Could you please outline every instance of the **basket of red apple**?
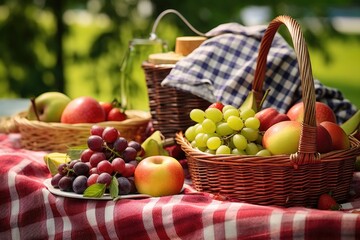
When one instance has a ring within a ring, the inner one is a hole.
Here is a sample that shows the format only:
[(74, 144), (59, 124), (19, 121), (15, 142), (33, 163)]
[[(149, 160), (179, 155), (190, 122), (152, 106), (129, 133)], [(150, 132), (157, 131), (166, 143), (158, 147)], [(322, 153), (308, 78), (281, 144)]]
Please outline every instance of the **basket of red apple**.
[(14, 117), (14, 121), (21, 135), (21, 146), (27, 149), (45, 151), (66, 151), (68, 148), (82, 145), (89, 135), (91, 127), (96, 123), (97, 125), (114, 127), (119, 130), (121, 136), (129, 140), (134, 140), (141, 143), (146, 137), (146, 133), (151, 116), (148, 112), (133, 110), (123, 111), (116, 100), (109, 102), (101, 102), (94, 98), (87, 96), (83, 96), (72, 99), (60, 92), (46, 92), (29, 101), (29, 110), (20, 113)]
[[(351, 125), (358, 126), (359, 118), (354, 116), (342, 125), (337, 125), (334, 113), (328, 106), (316, 101), (314, 85), (308, 53), (305, 42), (298, 23), (289, 16), (279, 16), (270, 23), (264, 34), (260, 47), (252, 88), (248, 97), (239, 108), (219, 103), (210, 106), (205, 110), (193, 109), (188, 116), (193, 120), (193, 125), (187, 128), (185, 132), (178, 132), (176, 136), (177, 143), (181, 146), (186, 155), (192, 182), (196, 190), (206, 192), (232, 200), (264, 205), (291, 206), (298, 206), (315, 207), (321, 193), (332, 192), (333, 197), (339, 202), (348, 201), (356, 157), (360, 154), (360, 141), (350, 134)], [(286, 26), (292, 37), (299, 65), (302, 89), (302, 102), (294, 106), (286, 113), (280, 113), (275, 109), (269, 108), (261, 109), (261, 103), (266, 92), (262, 88), (265, 73), (267, 56), (274, 36), (278, 29), (282, 24)], [(351, 124), (351, 120), (358, 123)]]

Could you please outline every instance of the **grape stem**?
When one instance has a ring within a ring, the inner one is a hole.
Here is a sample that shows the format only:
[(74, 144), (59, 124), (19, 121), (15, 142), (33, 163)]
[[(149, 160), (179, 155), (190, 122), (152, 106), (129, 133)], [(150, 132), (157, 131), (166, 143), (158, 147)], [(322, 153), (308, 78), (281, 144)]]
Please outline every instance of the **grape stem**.
[[(121, 155), (117, 152), (112, 149), (106, 145), (105, 144), (105, 148), (109, 150), (111, 151), (109, 152), (111, 152), (118, 157), (121, 157)], [(110, 163), (115, 157), (116, 156), (113, 156), (109, 158)]]
[(238, 134), (239, 133), (241, 132), (239, 131), (237, 131), (227, 136), (225, 136), (221, 137), (221, 140), (228, 143), (234, 135)]
[(70, 173), (74, 173), (75, 171), (73, 169), (69, 169), (68, 167), (67, 172), (67, 174), (65, 175), (70, 176)]

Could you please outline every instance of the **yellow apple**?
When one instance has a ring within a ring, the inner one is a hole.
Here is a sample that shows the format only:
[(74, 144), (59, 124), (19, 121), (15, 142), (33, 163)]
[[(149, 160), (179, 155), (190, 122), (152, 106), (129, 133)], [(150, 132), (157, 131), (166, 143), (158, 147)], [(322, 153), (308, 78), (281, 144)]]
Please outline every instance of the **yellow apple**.
[[(300, 140), (301, 128), (301, 123), (297, 121), (282, 121), (271, 126), (265, 133), (262, 139), (263, 146), (270, 151), (273, 155), (288, 154), (292, 154), (297, 152)], [(317, 152), (321, 153), (325, 153), (329, 152), (333, 150), (331, 133), (322, 124), (317, 126), (316, 141), (317, 148)]]
[(184, 172), (182, 167), (178, 160), (172, 157), (159, 155), (160, 156), (151, 156), (144, 159), (140, 161), (135, 170), (134, 175), (134, 179), (135, 185), (139, 193), (143, 194), (147, 194), (156, 197), (178, 194), (181, 190), (183, 186), (184, 182)]
[(282, 121), (275, 124), (268, 128), (264, 134), (262, 141), (263, 146), (270, 151), (272, 155), (291, 154), (297, 152), (299, 144), (300, 137), (301, 131), (301, 123), (297, 121)]

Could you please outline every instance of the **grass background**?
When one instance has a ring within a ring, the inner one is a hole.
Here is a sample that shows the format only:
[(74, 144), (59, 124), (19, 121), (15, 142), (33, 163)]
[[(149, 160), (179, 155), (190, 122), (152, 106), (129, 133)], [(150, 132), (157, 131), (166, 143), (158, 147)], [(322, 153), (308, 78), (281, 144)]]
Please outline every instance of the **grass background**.
[(343, 95), (352, 102), (359, 108), (360, 104), (360, 40), (353, 38), (352, 39), (342, 40), (336, 39), (330, 40), (327, 44), (330, 54), (333, 59), (330, 63), (326, 63), (323, 57), (314, 49), (309, 48), (311, 62), (314, 77), (320, 80), (325, 85), (336, 88), (342, 91)]

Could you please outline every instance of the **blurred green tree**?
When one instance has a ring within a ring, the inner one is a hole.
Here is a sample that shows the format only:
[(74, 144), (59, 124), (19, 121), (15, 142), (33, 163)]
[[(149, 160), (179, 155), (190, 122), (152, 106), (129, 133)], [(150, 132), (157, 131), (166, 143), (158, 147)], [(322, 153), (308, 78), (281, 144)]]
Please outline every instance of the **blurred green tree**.
[[(2, 1), (0, 5), (3, 16), (0, 22), (0, 34), (2, 37), (0, 43), (0, 63), (2, 66), (1, 76), (4, 87), (1, 93), (10, 96), (19, 96), (26, 97), (38, 94), (44, 90), (55, 90), (63, 92), (65, 83), (64, 77), (62, 37), (66, 30), (66, 26), (62, 23), (63, 1), (29, 2), (31, 1)], [(51, 14), (52, 22), (42, 22), (45, 14)]]
[[(212, 0), (184, 1), (144, 0), (115, 0), (111, 1), (101, 0), (49, 1), (45, 0), (30, 1), (9, 0), (0, 0), (0, 82), (1, 86), (0, 95), (16, 97), (30, 97), (49, 90), (65, 92), (68, 81), (65, 73), (69, 60), (76, 63), (91, 62), (95, 68), (106, 57), (107, 62), (105, 71), (109, 77), (114, 90), (119, 88), (118, 74), (120, 68), (119, 64), (124, 56), (128, 43), (133, 37), (148, 37), (155, 19), (162, 11), (172, 8), (182, 13), (194, 27), (200, 31), (205, 32), (222, 23), (234, 21), (243, 23), (240, 13), (242, 8), (254, 4), (251, 0), (239, 1), (228, 0), (216, 1)], [(305, 17), (317, 17), (324, 31), (311, 31), (311, 28), (304, 28), (308, 44), (314, 46), (323, 52), (325, 57), (329, 58), (323, 44), (327, 38), (337, 36), (325, 18), (328, 14), (329, 6), (358, 6), (357, 0), (331, 0), (327, 1), (313, 0), (295, 0), (288, 4), (281, 0), (270, 1), (260, 0), (255, 3), (261, 6), (269, 6), (271, 10), (270, 18), (280, 14), (287, 14), (299, 19)], [(107, 17), (110, 21), (109, 27), (98, 34), (92, 43), (88, 52), (80, 54), (68, 52), (64, 48), (64, 39), (70, 35), (70, 26), (64, 22), (64, 15), (67, 11), (81, 9), (93, 15), (102, 15)], [(163, 19), (158, 29), (159, 37), (168, 41), (170, 49), (174, 46), (176, 36), (182, 35), (193, 34), (187, 26), (174, 16), (170, 16)], [(101, 77), (95, 74), (91, 77), (97, 93), (101, 92)]]

